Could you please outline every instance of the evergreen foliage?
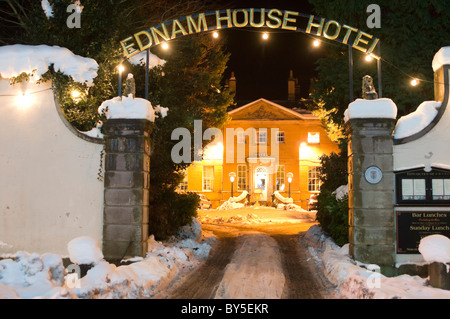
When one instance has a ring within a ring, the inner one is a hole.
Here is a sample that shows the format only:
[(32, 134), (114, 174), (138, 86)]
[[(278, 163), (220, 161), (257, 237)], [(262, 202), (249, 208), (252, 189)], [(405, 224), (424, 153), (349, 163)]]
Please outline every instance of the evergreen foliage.
[(344, 139), (340, 145), (341, 152), (339, 154), (333, 153), (329, 155), (324, 155), (320, 158), (321, 162), (320, 171), (321, 191), (317, 198), (316, 208), (317, 210), (316, 218), (323, 230), (329, 234), (339, 246), (348, 242), (348, 195), (338, 200), (333, 192), (340, 186), (347, 184), (347, 146)]
[[(314, 7), (314, 13), (318, 16), (339, 22), (362, 30), (380, 39), (382, 63), (382, 85), (383, 97), (391, 98), (396, 104), (399, 110), (398, 117), (414, 111), (421, 102), (434, 99), (433, 72), (431, 65), (435, 53), (442, 47), (447, 46), (450, 42), (450, 27), (448, 23), (450, 17), (450, 13), (448, 0), (412, 1), (398, 1), (382, 0), (375, 2), (368, 0), (308, 0)], [(349, 77), (348, 46), (330, 41), (328, 41), (319, 49), (323, 50), (324, 57), (319, 59), (317, 68), (318, 78), (314, 83), (311, 95), (315, 102), (328, 110), (333, 110), (333, 120), (337, 123), (343, 123), (343, 114), (349, 103)], [(374, 80), (375, 87), (378, 91), (378, 82), (376, 62), (367, 63), (364, 59), (365, 55), (354, 48), (353, 52), (354, 66), (354, 98), (361, 98), (361, 80), (364, 75), (370, 75)], [(381, 11), (381, 28), (368, 29), (366, 21), (368, 17), (367, 6), (373, 3), (379, 4)], [(411, 78), (405, 74), (432, 82), (421, 82), (419, 86), (412, 88), (410, 84)]]

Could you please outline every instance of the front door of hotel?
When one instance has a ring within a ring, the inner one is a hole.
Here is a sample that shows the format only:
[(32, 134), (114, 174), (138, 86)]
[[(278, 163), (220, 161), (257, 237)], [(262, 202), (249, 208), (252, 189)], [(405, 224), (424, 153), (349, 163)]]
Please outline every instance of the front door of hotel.
[(254, 190), (255, 194), (260, 194), (258, 199), (262, 201), (267, 201), (267, 196), (268, 172), (266, 167), (264, 167), (260, 166), (255, 169), (255, 179)]

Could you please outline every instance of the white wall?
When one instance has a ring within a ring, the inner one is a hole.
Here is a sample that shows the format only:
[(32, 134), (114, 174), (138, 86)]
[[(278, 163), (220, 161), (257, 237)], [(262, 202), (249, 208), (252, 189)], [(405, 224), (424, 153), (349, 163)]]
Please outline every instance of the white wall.
[[(103, 218), (103, 182), (97, 179), (97, 174), (100, 167), (100, 154), (104, 146), (91, 138), (85, 138), (72, 127), (64, 118), (55, 99), (50, 82), (41, 85), (21, 84), (11, 86), (7, 80), (0, 78), (0, 254), (11, 253), (21, 250), (40, 253), (50, 252), (67, 255), (66, 245), (73, 238), (84, 235), (93, 236), (101, 246)], [(31, 102), (24, 106), (18, 103), (19, 96), (25, 88), (29, 92), (38, 92), (30, 95)]]

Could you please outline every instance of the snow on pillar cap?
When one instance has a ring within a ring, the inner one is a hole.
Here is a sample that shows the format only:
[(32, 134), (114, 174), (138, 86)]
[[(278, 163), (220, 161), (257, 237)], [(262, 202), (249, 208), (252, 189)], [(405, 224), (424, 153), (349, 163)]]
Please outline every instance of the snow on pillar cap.
[(344, 114), (344, 119), (346, 123), (349, 119), (361, 118), (381, 118), (396, 119), (397, 113), (397, 106), (391, 99), (385, 98), (370, 100), (358, 99), (351, 103), (350, 103), (348, 108)]
[(450, 65), (450, 46), (446, 46), (448, 47), (443, 47), (436, 53), (432, 62), (432, 66), (435, 73), (438, 69), (439, 69), (444, 65)]

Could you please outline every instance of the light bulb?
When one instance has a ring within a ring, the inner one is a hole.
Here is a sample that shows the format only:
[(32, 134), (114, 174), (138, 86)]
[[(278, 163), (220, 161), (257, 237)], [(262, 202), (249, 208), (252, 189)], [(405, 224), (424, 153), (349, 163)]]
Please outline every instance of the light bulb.
[(413, 79), (411, 82), (411, 85), (415, 87), (416, 86), (420, 83), (419, 82), (417, 79)]
[(163, 42), (162, 44), (162, 48), (165, 50), (166, 50), (170, 47), (169, 46), (167, 42)]
[(313, 45), (315, 47), (321, 46), (320, 45), (320, 41), (318, 40), (314, 40)]
[(269, 38), (269, 34), (266, 32), (264, 32), (262, 36), (263, 39), (266, 40)]
[(216, 31), (213, 32), (213, 37), (216, 38), (220, 37), (219, 36), (219, 33)]

